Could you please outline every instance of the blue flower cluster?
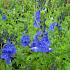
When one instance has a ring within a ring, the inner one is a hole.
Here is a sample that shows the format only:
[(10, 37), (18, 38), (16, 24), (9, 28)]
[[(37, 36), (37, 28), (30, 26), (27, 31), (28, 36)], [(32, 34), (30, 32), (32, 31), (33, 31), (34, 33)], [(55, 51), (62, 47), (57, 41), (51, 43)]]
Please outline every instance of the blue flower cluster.
[(26, 35), (23, 35), (21, 39), (21, 42), (20, 42), (23, 47), (25, 47), (29, 45), (29, 43), (30, 45), (31, 50), (34, 52), (49, 52), (53, 49), (50, 48), (50, 41), (48, 37), (48, 33), (46, 32), (43, 33), (42, 31), (38, 31), (35, 35), (32, 43), (30, 44), (30, 41), (30, 36)]
[(29, 45), (30, 43), (30, 36), (26, 35), (24, 35), (23, 37), (22, 35), (21, 42), (20, 41), (21, 45), (25, 47)]
[(42, 38), (40, 40), (39, 38), (41, 34), (42, 36), (42, 32), (38, 31), (40, 32), (37, 32), (31, 45), (32, 46), (30, 46), (32, 51), (35, 52), (50, 52), (52, 49), (48, 46), (50, 46), (50, 40), (48, 38), (48, 33), (46, 32), (44, 33)]
[(12, 57), (16, 54), (16, 49), (14, 44), (12, 43), (7, 43), (2, 49), (1, 59), (4, 59), (8, 65), (9, 63), (10, 65)]
[(37, 11), (36, 11), (35, 15), (34, 26), (34, 27), (38, 28), (39, 27), (40, 19), (40, 10), (39, 10)]
[(2, 20), (6, 21), (7, 20), (7, 16), (5, 14), (2, 16)]
[[(35, 35), (33, 41), (30, 46), (30, 47), (33, 52), (49, 52), (53, 49), (50, 48), (50, 41), (48, 37), (48, 32), (47, 34), (46, 29), (45, 20), (41, 25), (40, 22), (40, 10), (37, 10), (35, 15), (34, 26), (34, 27), (39, 28), (40, 26), (41, 30), (42, 31), (38, 31)], [(42, 21), (41, 20), (41, 22), (42, 22)]]

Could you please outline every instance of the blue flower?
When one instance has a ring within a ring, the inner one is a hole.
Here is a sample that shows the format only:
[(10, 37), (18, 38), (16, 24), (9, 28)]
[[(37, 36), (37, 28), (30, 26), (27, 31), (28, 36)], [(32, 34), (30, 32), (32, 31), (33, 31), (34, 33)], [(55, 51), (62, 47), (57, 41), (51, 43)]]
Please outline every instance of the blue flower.
[(11, 62), (11, 58), (8, 54), (4, 53), (1, 55), (1, 58), (5, 60), (6, 62), (6, 64), (10, 64)]
[(7, 44), (6, 44), (2, 50), (3, 53), (6, 53), (14, 55), (15, 52), (16, 54), (16, 49), (14, 44), (13, 43), (9, 43)]
[(50, 25), (49, 30), (54, 31), (54, 27), (56, 26), (61, 30), (62, 30), (61, 26), (56, 22), (55, 22)]
[(59, 23), (55, 22), (51, 24), (49, 28), (49, 30), (54, 31), (54, 27), (59, 25), (57, 24)]
[(48, 33), (46, 32), (44, 33), (42, 38), (41, 39), (37, 38), (43, 33), (39, 31), (39, 32), (36, 33), (33, 41), (30, 47), (32, 48), (30, 49), (34, 52), (50, 52), (51, 50), (51, 48), (49, 48), (50, 44), (49, 38), (48, 37)]
[(16, 49), (14, 44), (12, 43), (7, 43), (2, 49), (2, 51), (1, 58), (5, 60), (7, 64), (10, 64), (11, 62), (11, 57), (13, 57), (16, 53)]
[(37, 22), (40, 22), (40, 10), (38, 10), (37, 12), (36, 10), (35, 18)]
[(21, 45), (25, 47), (29, 45), (30, 43), (30, 36), (26, 35), (25, 35), (23, 37), (22, 35), (21, 41)]
[(7, 16), (5, 14), (2, 16), (2, 20), (6, 21), (7, 20)]
[(37, 28), (39, 27), (39, 25), (35, 19), (34, 21), (34, 27)]
[(47, 31), (46, 33), (45, 31), (42, 38), (42, 41), (48, 46), (46, 47), (50, 46), (50, 41), (48, 35)]
[(41, 31), (37, 31), (34, 37), (34, 40), (39, 39), (39, 38), (42, 34), (42, 32)]
[(51, 51), (51, 47), (50, 49), (48, 44), (49, 42), (48, 43), (44, 42), (41, 40), (40, 43), (39, 42), (41, 49), (40, 47), (40, 52), (50, 52)]
[(36, 11), (35, 15), (34, 26), (34, 27), (38, 28), (39, 27), (40, 19), (40, 10), (39, 10), (37, 11)]
[(33, 42), (31, 46), (31, 50), (34, 52), (50, 52), (52, 49), (47, 46), (47, 44), (46, 44), (42, 41), (40, 41), (35, 43)]

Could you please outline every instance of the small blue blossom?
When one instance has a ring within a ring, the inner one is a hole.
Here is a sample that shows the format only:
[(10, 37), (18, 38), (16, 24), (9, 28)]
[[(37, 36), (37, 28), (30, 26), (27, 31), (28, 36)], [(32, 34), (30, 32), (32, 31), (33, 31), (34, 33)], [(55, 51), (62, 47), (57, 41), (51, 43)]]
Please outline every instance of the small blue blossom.
[(40, 10), (39, 10), (37, 11), (36, 11), (35, 15), (34, 26), (34, 27), (38, 28), (39, 27), (40, 19)]
[(6, 21), (7, 20), (7, 16), (5, 14), (2, 16), (2, 20)]
[(1, 58), (5, 60), (6, 64), (10, 64), (11, 62), (11, 57), (9, 57), (9, 55), (5, 53), (4, 52), (1, 56)]
[(54, 24), (51, 24), (49, 28), (49, 30), (54, 31)]
[(6, 44), (2, 50), (3, 53), (9, 53), (13, 55), (14, 55), (15, 52), (16, 54), (16, 49), (14, 44), (13, 43), (10, 43)]
[(16, 49), (14, 44), (12, 43), (7, 43), (2, 49), (2, 51), (1, 58), (5, 60), (7, 64), (10, 64), (11, 62), (11, 57), (13, 57), (16, 53)]
[(55, 22), (51, 24), (49, 28), (49, 30), (54, 31), (54, 26), (56, 25), (57, 27), (57, 23)]
[(21, 45), (25, 47), (29, 45), (30, 43), (30, 36), (26, 35), (25, 35), (23, 37), (22, 35), (21, 41)]
[(40, 22), (40, 10), (38, 10), (37, 12), (36, 10), (35, 18), (37, 22)]
[[(58, 30), (62, 30), (62, 27), (60, 26), (61, 25), (56, 22), (55, 22), (51, 24), (49, 28), (49, 30), (54, 31), (54, 27), (56, 26), (60, 29)], [(61, 23), (62, 23), (62, 22), (61, 21)]]
[(35, 19), (34, 21), (34, 27), (37, 28), (39, 27), (39, 25)]

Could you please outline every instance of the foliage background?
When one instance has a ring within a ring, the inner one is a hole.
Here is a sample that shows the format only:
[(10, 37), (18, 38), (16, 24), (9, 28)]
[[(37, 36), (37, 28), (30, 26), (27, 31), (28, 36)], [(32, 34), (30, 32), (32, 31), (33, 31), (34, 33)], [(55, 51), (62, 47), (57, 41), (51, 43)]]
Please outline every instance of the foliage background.
[[(5, 64), (4, 60), (1, 60), (0, 58), (0, 70), (65, 70), (70, 70), (70, 0), (46, 0), (45, 4), (44, 3), (45, 0), (4, 0), (0, 0), (0, 9), (2, 10), (3, 14), (6, 14), (8, 19), (6, 20), (8, 21), (3, 21), (2, 18), (2, 14), (0, 14), (0, 34), (2, 33), (3, 29), (7, 29), (9, 33), (10, 36), (13, 32), (17, 37), (15, 42), (16, 46), (17, 52), (15, 56), (15, 58), (10, 65)], [(48, 11), (44, 17), (44, 11), (46, 10), (42, 10), (41, 13), (41, 19), (46, 18), (46, 21), (45, 22), (47, 27), (46, 28), (47, 32), (48, 31), (50, 40), (51, 40), (51, 46), (50, 46), (53, 50), (52, 52), (48, 53), (37, 53), (30, 51), (30, 50), (29, 46), (25, 48), (20, 45), (20, 39), (23, 34), (21, 33), (24, 31), (24, 27), (27, 26), (28, 28), (28, 34), (29, 34), (31, 38), (31, 42), (32, 42), (34, 34), (40, 29), (38, 29), (34, 28), (33, 24), (34, 20), (34, 14), (39, 8), (39, 2), (37, 1), (39, 1), (43, 4), (41, 4), (42, 8), (44, 8)], [(62, 25), (61, 23), (62, 29), (60, 32), (56, 27), (55, 30), (56, 31), (52, 32), (50, 31), (49, 33), (48, 29), (49, 25), (53, 22), (55, 21), (56, 22), (60, 23), (60, 20), (62, 20)], [(15, 67), (11, 66), (16, 62)], [(54, 17), (54, 20), (52, 20), (52, 17)], [(62, 12), (63, 14), (63, 15), (61, 14)], [(16, 67), (18, 67), (18, 69), (16, 68)]]

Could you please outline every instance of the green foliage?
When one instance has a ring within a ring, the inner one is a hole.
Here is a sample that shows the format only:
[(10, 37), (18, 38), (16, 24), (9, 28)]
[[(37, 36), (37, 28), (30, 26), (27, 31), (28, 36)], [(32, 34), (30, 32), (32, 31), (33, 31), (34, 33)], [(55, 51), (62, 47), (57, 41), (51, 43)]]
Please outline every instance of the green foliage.
[[(0, 15), (0, 35), (2, 32), (2, 30), (6, 28), (11, 36), (12, 32), (13, 33), (16, 35), (17, 35), (17, 42), (16, 46), (17, 52), (14, 59), (10, 65), (6, 65), (4, 61), (5, 60), (0, 59), (0, 70), (12, 70), (12, 64), (16, 62), (18, 66), (19, 63), (20, 64), (22, 65), (18, 68), (20, 69), (13, 69), (16, 70), (70, 70), (70, 4), (65, 4), (65, 1), (65, 0), (50, 0), (46, 0), (46, 2), (44, 3), (45, 0), (43, 1), (44, 0), (9, 0), (9, 3), (2, 3), (6, 0), (0, 0), (0, 9), (1, 9), (3, 13), (1, 14)], [(48, 11), (46, 14), (44, 10), (41, 10), (41, 20), (45, 19), (46, 17), (46, 21), (45, 21), (47, 28), (46, 26), (46, 30), (47, 30), (49, 34), (49, 38), (51, 41), (51, 46), (49, 46), (53, 49), (52, 52), (48, 53), (35, 53), (30, 50), (29, 46), (25, 48), (20, 45), (20, 39), (23, 34), (21, 33), (24, 32), (24, 26), (27, 25), (28, 25), (28, 34), (29, 34), (31, 38), (31, 42), (32, 42), (34, 34), (35, 34), (37, 30), (38, 30), (40, 29), (35, 29), (33, 25), (34, 21), (34, 14), (36, 10), (43, 8), (41, 9), (46, 8), (46, 10), (48, 10)], [(54, 22), (58, 22), (59, 24), (60, 20), (56, 19), (61, 16), (61, 13), (65, 14), (64, 15), (64, 20), (62, 20), (62, 25), (61, 23), (62, 29), (62, 31), (58, 31), (60, 30), (56, 27), (55, 26), (54, 32), (50, 31), (48, 31), (48, 29), (51, 23)], [(3, 21), (2, 18), (2, 14), (4, 13), (6, 14), (8, 19), (7, 21)], [(39, 2), (42, 3), (42, 6), (39, 7)], [(4, 7), (6, 4), (7, 8)], [(64, 4), (66, 5), (65, 7)], [(52, 19), (53, 16), (53, 21)], [(62, 59), (65, 58), (64, 60)], [(20, 13), (20, 17), (19, 15)], [(17, 20), (17, 24), (16, 22)], [(66, 1), (69, 1), (67, 0)], [(10, 5), (7, 5), (8, 4)]]

